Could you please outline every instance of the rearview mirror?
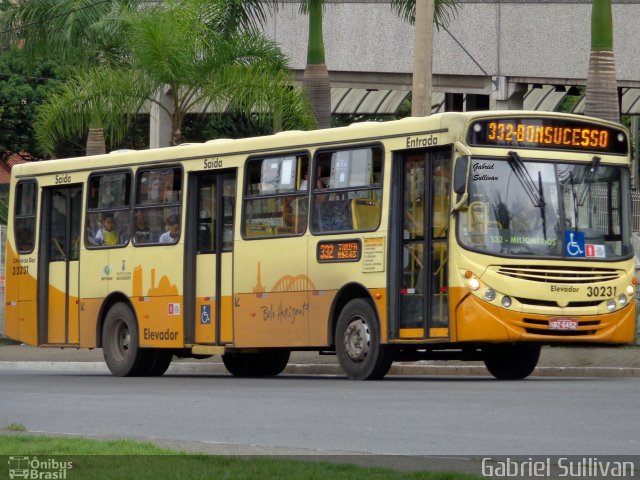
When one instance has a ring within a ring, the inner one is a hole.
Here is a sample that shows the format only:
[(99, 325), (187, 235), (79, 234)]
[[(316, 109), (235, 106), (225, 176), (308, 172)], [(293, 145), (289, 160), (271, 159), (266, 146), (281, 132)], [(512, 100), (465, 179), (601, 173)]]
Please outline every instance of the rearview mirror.
[(469, 156), (462, 156), (457, 159), (455, 166), (454, 174), (453, 185), (454, 192), (460, 196), (466, 193), (467, 187), (467, 183), (469, 163)]

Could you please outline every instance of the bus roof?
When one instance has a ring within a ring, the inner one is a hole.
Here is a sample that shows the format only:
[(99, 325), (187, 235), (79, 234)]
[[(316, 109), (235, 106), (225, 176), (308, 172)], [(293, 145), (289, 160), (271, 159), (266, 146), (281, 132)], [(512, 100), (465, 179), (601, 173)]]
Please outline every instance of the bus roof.
[(519, 116), (534, 117), (560, 116), (612, 125), (623, 128), (620, 124), (615, 124), (597, 119), (591, 119), (580, 115), (546, 112), (509, 110), (502, 111), (448, 112), (435, 114), (428, 117), (409, 117), (399, 120), (384, 122), (367, 121), (355, 123), (349, 126), (308, 131), (287, 131), (265, 136), (236, 139), (217, 139), (199, 143), (188, 143), (176, 146), (153, 149), (137, 150), (116, 150), (108, 154), (60, 159), (17, 165), (12, 168), (12, 177), (21, 176), (31, 176), (56, 172), (99, 170), (107, 168), (128, 167), (152, 162), (165, 163), (184, 159), (205, 158), (235, 154), (254, 154), (285, 149), (293, 151), (313, 147), (345, 143), (360, 143), (371, 142), (377, 139), (397, 137), (432, 132), (444, 132), (451, 128), (462, 128), (473, 119), (488, 117), (515, 117)]

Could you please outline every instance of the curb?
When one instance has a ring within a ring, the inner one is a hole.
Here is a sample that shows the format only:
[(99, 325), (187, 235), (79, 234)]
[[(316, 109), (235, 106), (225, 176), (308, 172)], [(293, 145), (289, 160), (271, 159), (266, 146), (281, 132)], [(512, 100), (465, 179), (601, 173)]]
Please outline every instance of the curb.
[[(485, 377), (490, 375), (484, 366), (468, 365), (454, 365), (444, 366), (430, 365), (396, 364), (390, 370), (387, 376), (481, 376)], [(81, 372), (110, 373), (104, 362), (14, 362), (0, 361), (0, 371), (67, 372)], [(531, 375), (538, 377), (640, 377), (640, 368), (630, 367), (537, 367)], [(177, 362), (170, 366), (167, 373), (200, 375), (204, 374), (229, 375), (222, 363)], [(288, 364), (283, 374), (300, 375), (319, 375), (344, 376), (339, 366), (331, 364)]]

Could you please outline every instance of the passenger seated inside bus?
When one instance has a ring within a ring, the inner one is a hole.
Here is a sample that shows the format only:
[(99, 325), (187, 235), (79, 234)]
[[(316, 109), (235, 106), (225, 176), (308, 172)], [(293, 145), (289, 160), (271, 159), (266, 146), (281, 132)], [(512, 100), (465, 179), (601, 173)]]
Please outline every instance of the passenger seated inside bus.
[(159, 241), (161, 243), (176, 243), (180, 234), (180, 225), (178, 215), (173, 214), (168, 217), (167, 222), (167, 230), (160, 236)]
[(106, 213), (106, 212), (101, 215), (100, 223), (101, 221), (101, 228), (96, 233), (94, 238), (96, 245), (103, 245), (107, 246), (112, 245), (117, 245), (119, 242), (119, 236), (114, 216), (112, 213)]
[(148, 243), (152, 242), (151, 230), (147, 221), (145, 214), (142, 210), (136, 210), (134, 220), (133, 235), (133, 242), (137, 244)]

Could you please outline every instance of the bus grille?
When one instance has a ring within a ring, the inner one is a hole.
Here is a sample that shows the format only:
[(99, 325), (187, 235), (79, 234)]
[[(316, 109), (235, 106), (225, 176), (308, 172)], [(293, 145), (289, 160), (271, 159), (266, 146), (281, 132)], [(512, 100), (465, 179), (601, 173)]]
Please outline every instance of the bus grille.
[(618, 270), (607, 268), (573, 267), (558, 267), (534, 266), (529, 265), (525, 266), (503, 266), (498, 269), (498, 273), (509, 277), (524, 280), (548, 283), (563, 283), (568, 284), (587, 283), (604, 282), (618, 279), (621, 274)]

